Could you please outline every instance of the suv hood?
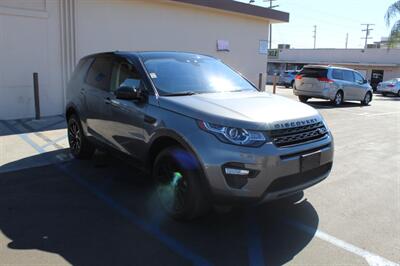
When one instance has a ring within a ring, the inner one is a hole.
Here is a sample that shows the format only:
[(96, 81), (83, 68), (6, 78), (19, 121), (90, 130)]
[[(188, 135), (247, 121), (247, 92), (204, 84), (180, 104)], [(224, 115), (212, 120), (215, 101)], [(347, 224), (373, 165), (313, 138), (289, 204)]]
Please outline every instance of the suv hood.
[(211, 93), (188, 96), (168, 97), (159, 97), (159, 101), (160, 107), (195, 119), (226, 126), (238, 127), (255, 130), (265, 130), (272, 129), (277, 124), (284, 124), (312, 119), (322, 120), (317, 110), (305, 104), (283, 97), (270, 94), (266, 92), (228, 92), (224, 93)]

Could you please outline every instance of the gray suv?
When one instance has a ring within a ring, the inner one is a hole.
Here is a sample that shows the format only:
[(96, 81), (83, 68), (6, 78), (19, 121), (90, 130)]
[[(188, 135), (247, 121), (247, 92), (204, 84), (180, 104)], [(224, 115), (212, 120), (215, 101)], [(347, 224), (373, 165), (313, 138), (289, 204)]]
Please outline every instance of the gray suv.
[(170, 215), (178, 219), (190, 219), (203, 214), (213, 205), (231, 205), (242, 202), (251, 203), (282, 198), (299, 192), (319, 182), (328, 176), (332, 168), (333, 154), (333, 138), (321, 115), (312, 107), (281, 97), (258, 91), (255, 86), (239, 74), (215, 58), (197, 54), (173, 52), (113, 52), (90, 55), (80, 60), (68, 85), (66, 115), (71, 153), (78, 159), (86, 159), (92, 156), (96, 148), (106, 149), (123, 158), (127, 158), (137, 166), (151, 174), (160, 203)]
[(318, 98), (331, 100), (334, 105), (339, 106), (345, 101), (360, 101), (362, 105), (368, 105), (372, 100), (373, 91), (372, 88), (360, 73), (351, 69), (328, 66), (316, 66), (310, 65), (304, 67), (296, 77), (295, 80), (295, 85), (293, 89), (294, 94), (299, 97), (300, 102), (306, 102), (311, 98)]

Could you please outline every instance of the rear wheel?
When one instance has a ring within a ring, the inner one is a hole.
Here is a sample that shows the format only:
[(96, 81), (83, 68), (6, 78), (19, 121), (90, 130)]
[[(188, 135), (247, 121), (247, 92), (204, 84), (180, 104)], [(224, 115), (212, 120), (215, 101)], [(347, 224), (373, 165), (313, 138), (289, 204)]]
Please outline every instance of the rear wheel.
[(368, 103), (370, 103), (372, 99), (372, 95), (371, 92), (367, 92), (364, 98), (361, 102), (361, 104), (366, 106), (370, 104)]
[(298, 96), (298, 97), (300, 101), (300, 102), (305, 103), (310, 99), (310, 97), (304, 96)]
[(153, 177), (156, 183), (156, 187), (157, 195), (162, 206), (169, 215), (178, 220), (190, 220), (205, 214), (209, 209), (209, 204), (205, 197), (205, 194), (202, 188), (201, 178), (203, 178), (196, 159), (192, 154), (179, 147), (170, 147), (160, 152), (155, 161), (153, 167)]
[(80, 121), (77, 116), (73, 114), (69, 117), (68, 122), (68, 139), (70, 147), (70, 150), (73, 156), (78, 159), (90, 159), (95, 151), (95, 148), (92, 143), (90, 143), (84, 135)]
[(342, 91), (338, 91), (335, 96), (334, 101), (333, 99), (333, 104), (336, 106), (340, 106), (343, 102), (343, 93)]
[(397, 94), (398, 97), (400, 97), (400, 89)]

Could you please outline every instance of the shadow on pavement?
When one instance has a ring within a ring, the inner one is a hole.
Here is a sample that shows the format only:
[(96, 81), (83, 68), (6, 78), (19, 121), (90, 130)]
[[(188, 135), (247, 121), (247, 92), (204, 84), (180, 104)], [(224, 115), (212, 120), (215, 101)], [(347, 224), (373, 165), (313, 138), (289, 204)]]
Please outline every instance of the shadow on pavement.
[(308, 101), (307, 104), (317, 109), (332, 109), (351, 108), (365, 108), (369, 106), (364, 106), (359, 103), (361, 102), (345, 102), (343, 103), (339, 106), (335, 106), (329, 101), (319, 101), (311, 100), (313, 101)]
[[(177, 222), (168, 218), (160, 208), (154, 196), (152, 184), (147, 177), (134, 168), (105, 154), (97, 153), (94, 159), (89, 161), (80, 161), (72, 160), (50, 165), (0, 174), (0, 230), (10, 241), (7, 248), (20, 251), (19, 256), (24, 256), (23, 250), (40, 250), (57, 254), (73, 265), (183, 265), (197, 263), (180, 255), (179, 247), (183, 247), (214, 265), (248, 265), (250, 261), (263, 262), (268, 265), (280, 265), (289, 261), (309, 243), (313, 236), (297, 229), (287, 222), (298, 222), (314, 228), (318, 227), (318, 215), (312, 205), (306, 200), (297, 202), (298, 198), (294, 198), (290, 201), (271, 203), (252, 207), (236, 209), (231, 212), (222, 214), (214, 212), (203, 218), (185, 223)], [(43, 160), (43, 156), (51, 157), (52, 153), (35, 156), (31, 159)], [(171, 246), (165, 239), (173, 239)]]
[[(14, 120), (0, 120), (0, 137), (9, 135), (18, 134), (30, 133), (53, 130), (64, 129), (66, 128), (65, 122), (65, 118), (61, 116), (54, 116), (50, 117), (46, 117), (39, 120), (28, 119)], [(18, 132), (15, 131), (16, 127), (18, 130)]]

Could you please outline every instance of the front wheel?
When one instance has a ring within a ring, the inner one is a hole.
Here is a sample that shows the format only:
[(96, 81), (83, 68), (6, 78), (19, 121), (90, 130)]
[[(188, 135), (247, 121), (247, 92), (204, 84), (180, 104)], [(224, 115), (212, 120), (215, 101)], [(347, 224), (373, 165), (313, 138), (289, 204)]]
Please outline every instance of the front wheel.
[(369, 92), (367, 92), (364, 98), (361, 102), (361, 104), (365, 106), (369, 105), (370, 101), (371, 103), (372, 98), (372, 94)]
[(305, 103), (309, 100), (309, 97), (305, 96), (298, 96), (298, 97), (300, 101), (300, 102)]
[(159, 153), (155, 160), (153, 167), (153, 175), (156, 185), (156, 192), (161, 205), (167, 213), (177, 220), (190, 220), (203, 215), (209, 210), (209, 203), (206, 199), (201, 180), (202, 176), (202, 172), (196, 158), (189, 152), (179, 147), (171, 147), (165, 149)]
[(398, 97), (400, 97), (400, 89), (397, 94)]

